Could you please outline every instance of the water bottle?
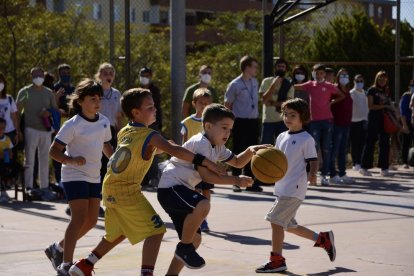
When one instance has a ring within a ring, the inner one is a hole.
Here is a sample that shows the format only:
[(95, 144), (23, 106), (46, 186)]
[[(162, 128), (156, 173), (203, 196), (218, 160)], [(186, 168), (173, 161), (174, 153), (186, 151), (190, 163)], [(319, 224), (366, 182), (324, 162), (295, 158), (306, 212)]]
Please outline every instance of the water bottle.
[(5, 149), (3, 153), (3, 159), (5, 164), (9, 164), (10, 162), (9, 150), (7, 149)]

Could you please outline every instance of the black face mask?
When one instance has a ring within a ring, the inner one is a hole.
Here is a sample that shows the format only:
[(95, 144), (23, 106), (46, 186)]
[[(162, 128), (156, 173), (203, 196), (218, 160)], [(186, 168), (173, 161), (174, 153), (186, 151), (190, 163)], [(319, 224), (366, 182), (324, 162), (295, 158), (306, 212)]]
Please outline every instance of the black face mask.
[(275, 75), (280, 77), (284, 77), (286, 73), (284, 70), (276, 70)]

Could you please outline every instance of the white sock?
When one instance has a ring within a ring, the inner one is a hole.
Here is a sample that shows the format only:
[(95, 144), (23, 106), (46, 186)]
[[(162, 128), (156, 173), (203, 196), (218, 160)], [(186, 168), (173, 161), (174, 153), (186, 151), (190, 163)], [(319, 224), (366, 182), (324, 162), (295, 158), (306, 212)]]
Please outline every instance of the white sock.
[(58, 242), (55, 242), (54, 245), (55, 249), (57, 249), (61, 254), (63, 251), (63, 249)]
[(99, 262), (99, 258), (93, 253), (90, 253), (87, 258), (88, 261), (94, 265), (94, 263), (95, 265), (98, 260)]

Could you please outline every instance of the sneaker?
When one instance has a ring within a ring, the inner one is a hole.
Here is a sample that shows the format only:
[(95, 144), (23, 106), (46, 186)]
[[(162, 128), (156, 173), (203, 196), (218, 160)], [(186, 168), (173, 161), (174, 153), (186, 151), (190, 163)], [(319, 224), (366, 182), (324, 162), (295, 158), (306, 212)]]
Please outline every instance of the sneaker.
[(321, 176), (321, 180), (320, 182), (322, 186), (327, 186), (329, 185), (329, 181), (327, 177), (328, 176), (322, 175)]
[(197, 269), (201, 268), (205, 266), (205, 262), (203, 258), (199, 256), (194, 247), (193, 244), (186, 244), (178, 243), (177, 248), (176, 246), (175, 256), (178, 260), (182, 261), (185, 266), (191, 269)]
[(98, 218), (99, 217), (104, 218), (105, 216), (105, 211), (100, 205), (99, 210)]
[(285, 263), (285, 258), (281, 256), (271, 256), (271, 259), (273, 260), (270, 260), (261, 266), (256, 269), (256, 273), (272, 273), (279, 272), (287, 270), (286, 261)]
[(263, 191), (263, 187), (262, 189), (261, 187), (256, 185), (255, 187), (254, 185), (250, 187), (246, 187), (245, 191), (246, 189), (246, 191), (255, 192), (261, 192)]
[(233, 192), (241, 192), (242, 191), (240, 187), (236, 185), (233, 185), (232, 188)]
[(320, 232), (318, 239), (314, 246), (315, 247), (319, 247), (324, 248), (328, 255), (332, 263), (335, 260), (336, 256), (336, 250), (334, 242), (334, 235), (332, 231), (328, 231), (330, 232)]
[(51, 201), (56, 199), (56, 197), (54, 193), (48, 188), (42, 188), (44, 189), (40, 189), (41, 199), (44, 201)]
[(208, 224), (206, 220), (204, 220), (201, 224), (200, 228), (202, 232), (208, 233), (210, 230)]
[(403, 167), (405, 169), (409, 169), (409, 165), (408, 164), (404, 164)]
[(372, 175), (368, 170), (361, 168), (359, 171), (360, 174), (364, 176), (372, 176)]
[(390, 170), (386, 169), (385, 170), (381, 170), (381, 176), (388, 177), (390, 177), (394, 175), (388, 171)]
[(69, 271), (70, 267), (72, 266), (70, 265), (63, 266), (63, 264), (60, 264), (57, 268), (57, 276), (70, 276)]
[(60, 252), (55, 246), (55, 244), (53, 244), (44, 250), (46, 251), (44, 251), (46, 255), (51, 262), (54, 269), (57, 271), (59, 265), (62, 264), (63, 260), (63, 252)]
[(347, 175), (343, 175), (345, 176), (340, 177), (342, 183), (347, 184), (351, 184), (355, 182), (356, 181), (352, 178), (347, 176)]
[(69, 270), (69, 274), (72, 276), (91, 276), (94, 266), (89, 262), (85, 259), (81, 259), (71, 266)]
[(329, 182), (331, 184), (342, 184), (341, 178), (337, 175), (333, 176), (335, 177), (330, 177)]
[(356, 164), (351, 168), (355, 171), (359, 171), (361, 168), (360, 164)]
[(6, 191), (2, 191), (0, 197), (0, 203), (5, 203), (9, 201), (10, 201), (10, 197), (8, 195)]

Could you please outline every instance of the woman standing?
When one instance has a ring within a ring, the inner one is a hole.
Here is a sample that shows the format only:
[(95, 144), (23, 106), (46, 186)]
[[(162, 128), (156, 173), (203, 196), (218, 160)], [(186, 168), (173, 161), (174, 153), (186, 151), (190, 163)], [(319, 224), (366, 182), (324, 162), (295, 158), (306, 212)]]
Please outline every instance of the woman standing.
[(6, 127), (5, 134), (10, 138), (14, 145), (13, 155), (17, 156), (16, 155), (15, 148), (19, 141), (19, 137), (21, 136), (20, 129), (18, 126), (18, 112), (17, 107), (15, 101), (12, 96), (7, 94), (7, 82), (5, 77), (0, 71), (0, 117), (6, 119)]
[(402, 150), (401, 154), (403, 163), (405, 168), (409, 168), (408, 163), (408, 153), (410, 148), (413, 144), (414, 135), (414, 131), (412, 123), (412, 111), (410, 107), (410, 102), (414, 94), (414, 79), (412, 79), (408, 85), (409, 90), (402, 95), (400, 102), (400, 111), (402, 124), (403, 126), (401, 135), (402, 139)]

